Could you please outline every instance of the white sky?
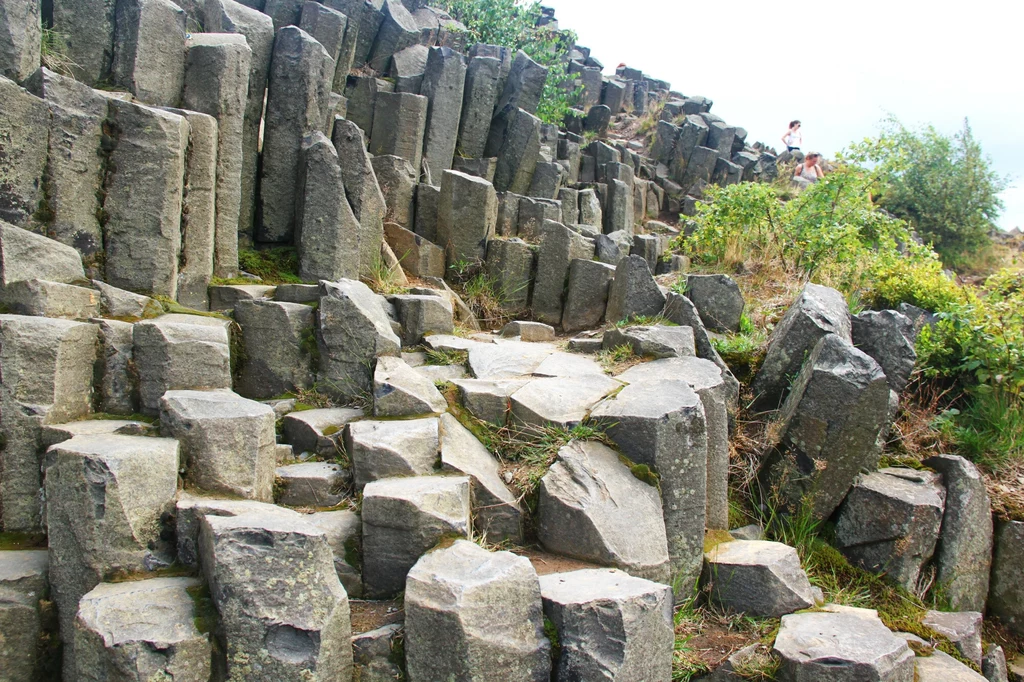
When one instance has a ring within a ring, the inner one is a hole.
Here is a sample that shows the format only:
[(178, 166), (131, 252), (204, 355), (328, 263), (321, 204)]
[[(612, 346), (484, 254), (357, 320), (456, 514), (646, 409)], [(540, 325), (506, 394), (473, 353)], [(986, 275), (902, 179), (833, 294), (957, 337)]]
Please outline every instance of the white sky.
[(998, 223), (1006, 229), (1024, 225), (1024, 3), (1020, 0), (876, 0), (807, 2), (771, 0), (730, 0), (692, 3), (681, 0), (544, 0), (543, 4), (555, 8), (561, 28), (574, 30), (610, 74), (620, 62), (641, 69), (652, 77), (671, 82), (673, 89), (688, 95), (703, 95), (715, 101), (712, 111), (749, 131), (748, 142), (762, 140), (779, 149), (789, 120), (803, 120), (804, 149), (831, 154), (852, 142), (877, 133), (879, 122), (890, 112), (907, 125), (931, 124), (947, 135), (956, 132), (966, 116), (998, 173), (1011, 176), (1011, 188), (1002, 195), (1006, 207)]

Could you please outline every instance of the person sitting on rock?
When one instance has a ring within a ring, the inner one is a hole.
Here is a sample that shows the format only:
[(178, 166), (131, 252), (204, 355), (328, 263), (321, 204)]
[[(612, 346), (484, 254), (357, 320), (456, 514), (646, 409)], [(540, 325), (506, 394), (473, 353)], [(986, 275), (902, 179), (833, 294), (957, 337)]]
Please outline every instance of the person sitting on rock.
[(789, 127), (787, 131), (782, 138), (782, 140), (786, 146), (787, 151), (791, 152), (800, 150), (802, 143), (802, 134), (800, 131), (802, 125), (800, 120), (795, 120), (790, 122)]
[(821, 154), (813, 152), (806, 155), (802, 163), (797, 166), (794, 173), (794, 179), (803, 184), (812, 184), (825, 176), (819, 164)]

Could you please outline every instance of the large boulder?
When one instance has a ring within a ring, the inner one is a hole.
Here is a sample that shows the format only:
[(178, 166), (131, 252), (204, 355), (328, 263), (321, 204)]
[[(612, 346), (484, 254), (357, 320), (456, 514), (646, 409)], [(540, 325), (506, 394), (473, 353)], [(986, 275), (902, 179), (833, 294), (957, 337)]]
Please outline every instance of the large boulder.
[(671, 676), (675, 637), (673, 623), (673, 595), (669, 586), (634, 577), (613, 569), (585, 569), (570, 572), (549, 574), (539, 578), (545, 616), (550, 619), (557, 633), (560, 649), (557, 665), (557, 680), (668, 680)]
[(328, 459), (335, 458), (342, 449), (341, 442), (342, 433), (346, 424), (365, 416), (364, 410), (355, 408), (319, 408), (321, 409), (298, 410), (285, 415), (282, 421), (282, 429), (283, 441), (291, 445), (295, 454), (310, 453)]
[(591, 416), (596, 422), (606, 425), (608, 434), (629, 458), (638, 464), (646, 465), (660, 477), (661, 500), (673, 578), (677, 580), (681, 590), (688, 590), (699, 576), (706, 523), (706, 492), (708, 445), (705, 411), (698, 396), (687, 382), (662, 380), (640, 382), (629, 385), (597, 406)]
[(497, 222), (497, 198), (494, 187), (486, 180), (455, 171), (446, 171), (442, 173), (437, 222), (437, 241), (446, 251), (447, 264), (451, 266), (460, 260), (471, 263), (484, 260), (487, 253), (487, 243), (494, 235)]
[(219, 627), (226, 645), (227, 677), (265, 682), (294, 678), (322, 682), (352, 677), (351, 628), (348, 598), (335, 572), (332, 552), (323, 533), (297, 513), (281, 511), (272, 513), (250, 512), (232, 516), (203, 516), (200, 538), (201, 564), (219, 615)]
[(0, 11), (0, 74), (17, 82), (23, 82), (38, 69), (40, 64), (42, 35), (41, 5), (33, 0), (8, 0)]
[(862, 477), (853, 487), (839, 511), (836, 520), (836, 545), (854, 564), (872, 572), (885, 574), (891, 580), (912, 592), (916, 589), (922, 568), (933, 556), (943, 516), (945, 492), (939, 475), (931, 472), (889, 468)]
[(604, 334), (602, 345), (605, 350), (626, 346), (632, 349), (634, 356), (645, 358), (695, 357), (693, 328), (681, 326), (653, 325), (655, 326), (633, 326), (612, 328)]
[(170, 0), (128, 0), (117, 3), (115, 12), (114, 49), (111, 67), (111, 81), (131, 92), (139, 101), (158, 106), (173, 106), (177, 104), (182, 92), (185, 68), (186, 13)]
[(686, 281), (686, 295), (694, 304), (706, 328), (714, 332), (738, 332), (745, 304), (744, 299), (735, 280), (727, 275), (689, 275)]
[(440, 445), (438, 420), (435, 416), (423, 419), (389, 420), (382, 421), (366, 420), (352, 422), (345, 430), (345, 450), (352, 462), (356, 487), (361, 488), (370, 482), (391, 477), (428, 475), (433, 472), (437, 464)]
[(598, 327), (604, 319), (610, 285), (615, 275), (614, 265), (592, 260), (578, 258), (571, 260), (561, 323), (562, 329), (568, 333)]
[(963, 657), (972, 662), (980, 668), (982, 664), (983, 655), (982, 644), (982, 632), (983, 618), (982, 613), (976, 611), (944, 612), (929, 610), (922, 620), (922, 624), (948, 639), (957, 649)]
[(277, 467), (275, 471), (275, 483), (277, 487), (275, 497), (278, 504), (296, 507), (328, 508), (336, 506), (346, 499), (347, 484), (351, 478), (350, 473), (337, 462), (301, 462)]
[(402, 344), (399, 337), (393, 332), (381, 299), (364, 284), (353, 280), (342, 280), (337, 282), (321, 282), (319, 317), (320, 322), (317, 340), (320, 358), (319, 365), (319, 379), (329, 393), (342, 397), (355, 397), (371, 392), (373, 384), (373, 366), (378, 356), (398, 355)]
[(726, 609), (756, 617), (775, 618), (815, 606), (817, 597), (801, 565), (795, 548), (776, 542), (735, 540), (720, 543), (704, 555), (704, 568), (702, 581), (709, 589), (709, 598), (716, 604)]
[(983, 611), (988, 594), (992, 560), (993, 532), (991, 505), (984, 481), (978, 469), (966, 459), (953, 455), (936, 455), (925, 460), (924, 464), (940, 473), (946, 491), (945, 504), (938, 545), (935, 552), (936, 583), (950, 608), (965, 611)]
[(245, 354), (235, 380), (236, 391), (248, 398), (268, 399), (299, 389), (310, 388), (313, 384), (313, 356), (315, 311), (312, 307), (304, 304), (258, 299), (237, 302), (234, 307), (234, 318), (240, 328)]
[(101, 682), (114, 679), (136, 682), (147, 682), (158, 679), (171, 679), (186, 682), (205, 682), (210, 678), (212, 646), (208, 636), (196, 628), (204, 614), (197, 613), (193, 593), (199, 590), (200, 581), (194, 578), (164, 577), (138, 581), (99, 584), (81, 599), (75, 621), (76, 680), (84, 682)]
[(867, 311), (852, 317), (852, 340), (855, 346), (876, 360), (885, 372), (890, 388), (897, 393), (902, 392), (909, 380), (916, 362), (914, 327), (913, 322), (903, 314), (892, 310), (880, 311)]
[(174, 552), (164, 541), (164, 516), (173, 511), (178, 477), (179, 444), (171, 439), (121, 435), (81, 435), (53, 446), (48, 450), (45, 486), (51, 583), (60, 623), (61, 638), (64, 644), (65, 679), (75, 679), (74, 624), (80, 598), (109, 576), (121, 573), (130, 575), (170, 565)]
[(75, 249), (56, 241), (20, 228), (0, 220), (0, 289), (4, 289), (17, 282), (35, 279), (40, 279), (52, 282), (67, 283), (83, 280), (85, 276), (80, 255)]
[(383, 236), (383, 221), (386, 209), (386, 203), (367, 151), (363, 133), (356, 124), (349, 120), (335, 119), (332, 140), (338, 153), (346, 197), (359, 224), (359, 259), (361, 276), (369, 275), (380, 256), (380, 247)]
[(817, 343), (796, 379), (781, 411), (781, 426), (776, 446), (762, 465), (761, 474), (767, 489), (777, 487), (783, 504), (792, 509), (807, 507), (816, 518), (828, 518), (842, 501), (860, 470), (876, 468), (881, 453), (877, 442), (888, 418), (890, 393), (884, 373), (875, 361), (836, 334), (828, 334)]
[(841, 607), (834, 612), (818, 612), (784, 615), (772, 652), (782, 660), (777, 679), (783, 682), (914, 682), (915, 656), (904, 639), (893, 634), (881, 621), (873, 611)]
[(48, 564), (48, 554), (45, 550), (18, 550), (0, 551), (0, 629), (3, 633), (0, 643), (0, 678), (6, 682), (39, 679), (42, 672), (37, 651), (44, 625), (42, 606), (44, 601), (49, 599)]
[[(427, 98), (417, 93), (378, 92), (374, 108), (373, 125), (369, 135), (369, 152), (375, 156), (396, 156), (406, 160), (411, 165), (413, 174), (412, 181), (417, 182), (420, 176), (423, 142), (429, 102)], [(398, 220), (406, 227), (410, 224)]]
[(408, 675), (414, 680), (469, 679), (498, 682), (503, 680), (529, 682), (548, 678), (550, 669), (550, 644), (544, 633), (538, 577), (528, 559), (504, 551), (492, 553), (471, 542), (458, 539), (453, 545), (424, 555), (409, 572), (405, 592), (406, 623), (405, 644)]
[(837, 290), (809, 283), (772, 332), (765, 358), (752, 386), (755, 397), (755, 407), (762, 409), (776, 409), (781, 405), (790, 385), (791, 378), (799, 373), (806, 358), (822, 338), (833, 333), (846, 342), (851, 342), (851, 322), (847, 302)]
[(612, 324), (642, 316), (655, 316), (660, 314), (665, 304), (665, 295), (661, 291), (655, 281), (646, 260), (640, 256), (631, 255), (619, 261), (614, 279), (610, 288), (605, 320)]
[(390, 597), (404, 589), (408, 572), (422, 555), (445, 537), (466, 536), (470, 533), (470, 479), (462, 476), (420, 476), (408, 478), (392, 478), (371, 482), (364, 488), (362, 505), (364, 592), (368, 598)]
[(423, 154), (431, 173), (435, 176), (450, 168), (455, 154), (460, 121), (464, 99), (464, 90), (467, 73), (467, 64), (463, 55), (448, 47), (432, 47), (429, 51), (422, 84), (419, 92), (430, 100), (425, 129)]
[(537, 513), (538, 539), (547, 550), (578, 559), (619, 568), (635, 576), (667, 582), (670, 571), (668, 547), (660, 497), (657, 488), (637, 478), (612, 449), (599, 443), (575, 441), (559, 450), (558, 459), (541, 481)]

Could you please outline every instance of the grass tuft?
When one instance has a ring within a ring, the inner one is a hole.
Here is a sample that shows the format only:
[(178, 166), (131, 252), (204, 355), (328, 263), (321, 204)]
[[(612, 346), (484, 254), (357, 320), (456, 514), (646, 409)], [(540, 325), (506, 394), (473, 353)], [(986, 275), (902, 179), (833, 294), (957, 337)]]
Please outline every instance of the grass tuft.
[(297, 250), (292, 247), (277, 247), (263, 250), (239, 249), (239, 266), (241, 270), (257, 276), (263, 284), (299, 284), (304, 283), (298, 275), (299, 267)]
[(468, 351), (453, 349), (429, 349), (425, 351), (426, 357), (426, 365), (442, 366), (463, 365), (468, 361)]

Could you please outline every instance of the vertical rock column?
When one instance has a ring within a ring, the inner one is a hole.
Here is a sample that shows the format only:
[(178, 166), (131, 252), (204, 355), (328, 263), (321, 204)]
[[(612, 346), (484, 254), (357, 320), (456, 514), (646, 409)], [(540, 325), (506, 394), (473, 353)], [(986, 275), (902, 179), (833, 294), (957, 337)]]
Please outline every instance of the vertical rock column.
[(39, 68), (41, 52), (41, 18), (40, 9), (41, 3), (37, 0), (6, 0), (0, 8), (0, 74), (19, 82), (24, 81)]
[(447, 47), (430, 48), (420, 93), (429, 100), (424, 143), (424, 157), (433, 177), (437, 178), (444, 171), (450, 169), (455, 152), (463, 103), (467, 68), (464, 57), (459, 53)]
[(218, 132), (216, 152), (216, 209), (213, 270), (214, 276), (228, 278), (235, 276), (238, 268), (237, 237), (242, 191), (241, 184), (243, 161), (243, 131), (252, 53), (243, 35), (205, 33), (191, 35), (186, 42), (187, 47), (183, 101), (184, 107), (213, 116), (217, 120)]
[(76, 79), (91, 85), (107, 78), (110, 74), (114, 48), (115, 14), (116, 0), (53, 0), (52, 6), (54, 29), (67, 36), (68, 56), (72, 63), (71, 72)]
[(372, 167), (362, 131), (353, 121), (336, 119), (332, 140), (338, 155), (345, 195), (359, 224), (359, 271), (362, 276), (369, 274), (380, 255), (380, 246), (383, 239), (383, 219), (386, 209), (385, 200)]
[(461, 156), (468, 158), (481, 158), (484, 153), (495, 103), (499, 93), (501, 70), (501, 61), (492, 57), (477, 56), (470, 59), (467, 69), (459, 128), (457, 148)]
[(406, 93), (391, 93), (379, 92), (375, 104), (372, 130), (370, 137), (369, 151), (375, 156), (392, 155), (401, 157), (409, 161), (413, 168), (417, 179), (421, 170), (422, 153), (428, 107), (428, 99), (422, 96)]
[(287, 243), (292, 240), (295, 224), (296, 190), (302, 158), (301, 149), (304, 136), (323, 129), (328, 108), (334, 65), (326, 50), (308, 34), (294, 26), (286, 26), (279, 31), (274, 45), (264, 129), (263, 161), (260, 192), (260, 214), (255, 236), (257, 241), (272, 243)]
[(3, 152), (0, 156), (0, 219), (21, 227), (29, 227), (40, 201), (43, 176), (47, 159), (47, 146), (50, 118), (46, 102), (21, 88), (12, 81), (0, 76), (0, 101), (3, 105), (0, 109), (0, 138), (3, 142)]
[(497, 197), (493, 186), (486, 180), (455, 171), (445, 171), (442, 177), (438, 208), (437, 233), (438, 243), (445, 249), (448, 266), (458, 261), (480, 262), (486, 257), (487, 241), (494, 236), (497, 219)]
[(115, 15), (115, 47), (112, 65), (112, 78), (114, 83), (127, 89), (144, 103), (160, 106), (178, 106), (184, 78), (186, 13), (169, 0), (118, 0)]

